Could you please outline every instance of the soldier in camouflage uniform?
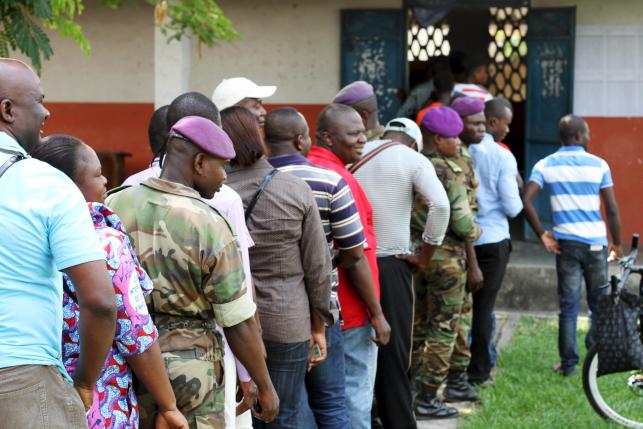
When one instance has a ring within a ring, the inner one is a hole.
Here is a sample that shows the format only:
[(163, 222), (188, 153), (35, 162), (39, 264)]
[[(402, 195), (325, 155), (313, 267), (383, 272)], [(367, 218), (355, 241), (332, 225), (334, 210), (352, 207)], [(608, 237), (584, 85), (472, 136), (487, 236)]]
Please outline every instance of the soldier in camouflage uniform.
[[(445, 398), (456, 401), (469, 400), (478, 400), (478, 396), (468, 380), (467, 371), (471, 358), (468, 338), (471, 328), (473, 299), (471, 295), (483, 286), (483, 276), (478, 264), (473, 241), (468, 241), (465, 246), (467, 262), (467, 273), (465, 303), (451, 363), (445, 394)], [(460, 116), (463, 122), (463, 130), (459, 136), (462, 143), (459, 156), (453, 161), (462, 169), (468, 191), (470, 206), (473, 213), (477, 214), (478, 209), (477, 198), (477, 190), (479, 182), (475, 169), (474, 161), (469, 151), (470, 145), (479, 144), (484, 137), (486, 130), (486, 119), (484, 113), (485, 106), (482, 100), (474, 97), (462, 97), (453, 101), (451, 106)]]
[[(175, 393), (178, 407), (188, 420), (191, 429), (211, 428), (224, 429), (224, 406), (223, 345), (221, 336), (215, 329), (216, 322), (225, 329), (231, 349), (249, 371), (259, 390), (259, 399), (262, 410), (256, 417), (269, 421), (277, 417), (278, 403), (261, 351), (261, 339), (253, 318), (257, 306), (246, 296), (241, 254), (231, 228), (226, 219), (199, 198), (211, 199), (225, 178), (224, 165), (235, 154), (231, 141), (223, 131), (209, 120), (193, 116), (181, 119), (171, 130), (164, 167), (160, 178), (154, 178), (110, 196), (106, 201), (121, 217), (137, 250), (142, 265), (153, 281), (154, 289), (148, 304), (159, 332), (159, 342), (168, 374)], [(145, 392), (141, 392), (141, 428), (152, 428), (154, 423), (155, 405)]]
[[(463, 316), (470, 307), (465, 288), (467, 275), (466, 242), (472, 242), (480, 236), (481, 230), (475, 222), (475, 215), (471, 207), (473, 194), (465, 172), (455, 160), (462, 154), (458, 136), (463, 128), (462, 121), (456, 112), (446, 106), (432, 109), (425, 115), (422, 124), (431, 151), (428, 155), (447, 193), (451, 207), (449, 226), (444, 242), (436, 251), (428, 269), (416, 277), (418, 293), (416, 323), (414, 366), (418, 370), (417, 379), (420, 390), (415, 410), (417, 418), (447, 418), (457, 415), (457, 409), (444, 405), (437, 397), (437, 390), (447, 377), (451, 369), (466, 370), (468, 359), (466, 339), (466, 317), (463, 324)], [(415, 210), (412, 219), (412, 230), (422, 231), (427, 211)]]

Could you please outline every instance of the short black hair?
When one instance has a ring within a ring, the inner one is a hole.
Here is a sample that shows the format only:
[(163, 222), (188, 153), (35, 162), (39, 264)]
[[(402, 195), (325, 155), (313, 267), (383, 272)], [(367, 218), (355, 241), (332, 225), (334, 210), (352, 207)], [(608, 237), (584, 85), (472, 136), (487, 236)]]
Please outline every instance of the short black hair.
[(169, 106), (167, 113), (167, 120), (168, 130), (181, 119), (188, 116), (199, 116), (210, 120), (220, 126), (221, 122), (219, 111), (215, 104), (206, 96), (198, 92), (188, 92), (176, 97)]
[(156, 156), (160, 152), (164, 145), (167, 137), (168, 131), (167, 112), (169, 108), (169, 105), (165, 105), (156, 110), (152, 115), (148, 127), (148, 139), (152, 153)]
[(80, 149), (84, 143), (79, 139), (73, 136), (62, 134), (55, 134), (49, 136), (29, 154), (34, 158), (46, 162), (66, 175), (74, 182), (76, 178), (78, 160)]
[(271, 110), (266, 116), (264, 125), (265, 141), (277, 141), (294, 139), (298, 135), (300, 130), (298, 126), (303, 119), (298, 111), (292, 107), (284, 107)]
[(580, 116), (569, 114), (562, 117), (559, 122), (559, 131), (561, 142), (566, 145), (574, 143), (574, 139), (579, 132), (583, 132), (587, 130), (587, 124)]
[(485, 117), (488, 119), (492, 117), (495, 118), (499, 118), (503, 117), (505, 113), (505, 109), (509, 109), (510, 112), (513, 112), (513, 107), (511, 103), (508, 99), (502, 98), (494, 98), (485, 102), (485, 111), (484, 109)]

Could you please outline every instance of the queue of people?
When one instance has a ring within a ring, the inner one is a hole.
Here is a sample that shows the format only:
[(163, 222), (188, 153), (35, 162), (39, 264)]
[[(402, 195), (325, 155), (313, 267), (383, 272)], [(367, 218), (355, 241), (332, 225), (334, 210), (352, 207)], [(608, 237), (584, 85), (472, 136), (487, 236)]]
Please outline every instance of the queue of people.
[[(38, 78), (28, 66), (18, 60), (0, 59), (0, 292), (0, 412), (3, 428), (318, 428), (323, 429), (416, 428), (418, 419), (454, 418), (459, 412), (447, 402), (478, 401), (480, 388), (493, 384), (495, 304), (511, 251), (508, 219), (523, 211), (523, 191), (527, 217), (548, 250), (558, 253), (561, 306), (561, 363), (554, 368), (563, 375), (571, 375), (578, 360), (574, 339), (581, 274), (590, 279), (590, 308), (599, 292), (606, 265), (593, 264), (607, 252), (607, 240), (600, 213), (574, 204), (589, 200), (588, 185), (581, 189), (574, 179), (582, 171), (584, 184), (591, 183), (592, 205), (605, 198), (614, 251), (620, 255), (620, 222), (607, 163), (585, 152), (590, 133), (583, 119), (570, 115), (560, 119), (562, 150), (537, 164), (526, 188), (520, 178), (515, 158), (503, 143), (512, 119), (512, 104), (475, 87), (476, 69), (464, 74), (468, 82), (455, 85), (444, 69), (429, 96), (407, 114), (380, 125), (376, 93), (370, 83), (358, 81), (343, 87), (318, 116), (313, 144), (307, 119), (292, 106), (266, 111), (262, 102), (278, 89), (241, 78), (223, 79), (210, 96), (188, 91), (154, 112), (148, 125), (151, 167), (128, 178), (119, 189), (106, 190), (99, 160), (90, 143), (68, 135), (41, 136), (48, 113)], [(545, 232), (531, 202), (545, 184), (552, 186), (556, 228)]]

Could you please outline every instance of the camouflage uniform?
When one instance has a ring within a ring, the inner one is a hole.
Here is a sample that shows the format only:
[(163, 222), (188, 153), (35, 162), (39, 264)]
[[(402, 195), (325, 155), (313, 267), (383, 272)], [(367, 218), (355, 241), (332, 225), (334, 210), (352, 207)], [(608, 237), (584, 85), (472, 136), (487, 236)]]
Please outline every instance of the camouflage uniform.
[[(123, 190), (109, 197), (106, 202), (121, 218), (138, 253), (141, 264), (153, 281), (154, 289), (148, 304), (159, 332), (159, 343), (168, 375), (177, 400), (177, 407), (187, 418), (191, 429), (213, 428), (224, 429), (224, 409), (223, 344), (221, 336), (215, 329), (215, 322), (224, 327), (234, 326), (254, 315), (257, 306), (246, 296), (241, 254), (231, 228), (223, 216), (200, 200), (198, 193), (192, 189), (179, 184), (152, 177), (138, 186)], [(153, 428), (156, 407), (148, 392), (141, 391), (139, 395), (141, 428)]]
[[(458, 370), (466, 370), (470, 356), (467, 344), (467, 338), (470, 321), (471, 302), (470, 295), (465, 290), (467, 266), (464, 242), (477, 240), (481, 233), (481, 229), (475, 222), (475, 190), (477, 183), (472, 163), (469, 153), (463, 147), (460, 158), (447, 158), (437, 153), (432, 153), (428, 156), (434, 165), (438, 176), (445, 188), (451, 205), (451, 212), (447, 234), (441, 247), (437, 249), (427, 271), (419, 274), (415, 277), (416, 295), (416, 311), (414, 329), (414, 342), (413, 365), (418, 371), (418, 378), (421, 384), (430, 387), (437, 388), (444, 380), (450, 368)], [(426, 209), (417, 208), (412, 215), (412, 230), (417, 238), (424, 229), (426, 217)]]

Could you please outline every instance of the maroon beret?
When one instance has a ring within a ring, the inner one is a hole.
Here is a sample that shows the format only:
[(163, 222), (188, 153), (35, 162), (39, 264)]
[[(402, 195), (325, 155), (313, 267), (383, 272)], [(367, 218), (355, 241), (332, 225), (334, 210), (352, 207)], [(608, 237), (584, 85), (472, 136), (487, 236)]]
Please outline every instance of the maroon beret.
[(337, 94), (331, 102), (334, 103), (348, 105), (352, 105), (375, 95), (375, 93), (372, 85), (364, 81), (355, 81), (342, 88)]
[(431, 133), (445, 137), (456, 137), (463, 131), (464, 127), (462, 120), (456, 111), (449, 107), (443, 106), (430, 109), (422, 119), (422, 125), (428, 129)]
[(478, 98), (465, 96), (456, 99), (452, 102), (450, 107), (458, 113), (462, 117), (470, 116), (484, 111), (485, 105), (483, 101)]
[(208, 119), (196, 116), (188, 116), (179, 120), (170, 130), (170, 137), (177, 136), (187, 140), (202, 149), (203, 151), (216, 157), (228, 160), (232, 159), (236, 156), (232, 141), (224, 130)]

